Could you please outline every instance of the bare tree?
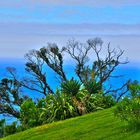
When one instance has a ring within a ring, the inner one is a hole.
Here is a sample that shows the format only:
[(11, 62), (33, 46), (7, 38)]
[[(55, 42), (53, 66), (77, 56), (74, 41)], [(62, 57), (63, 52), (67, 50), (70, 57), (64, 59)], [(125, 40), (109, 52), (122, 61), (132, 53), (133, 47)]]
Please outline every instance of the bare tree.
[[(69, 40), (66, 47), (63, 47), (63, 50), (68, 53), (71, 57), (72, 58), (76, 61), (76, 66), (75, 71), (81, 82), (83, 83), (85, 79), (84, 78), (83, 76), (85, 76), (85, 74), (83, 74), (86, 68), (85, 63), (86, 65), (86, 61), (87, 63), (89, 58), (88, 55), (89, 50), (90, 52), (91, 47), (84, 44), (80, 43), (77, 41), (73, 40)], [(86, 74), (88, 74), (87, 72)]]
[(119, 50), (113, 49), (110, 48), (110, 43), (108, 43), (106, 57), (103, 59), (100, 54), (100, 53), (102, 50), (102, 45), (103, 41), (97, 38), (93, 40), (88, 40), (88, 44), (93, 50), (95, 54), (95, 55), (97, 58), (94, 62), (93, 60), (93, 64), (92, 68), (95, 73), (95, 77), (96, 75), (98, 79), (99, 77), (99, 82), (101, 85), (110, 78), (113, 77), (121, 77), (119, 76), (113, 76), (112, 74), (118, 65), (119, 66), (121, 64), (126, 64), (129, 62), (127, 61), (121, 62), (121, 56), (123, 55), (124, 51), (125, 50), (117, 49)]

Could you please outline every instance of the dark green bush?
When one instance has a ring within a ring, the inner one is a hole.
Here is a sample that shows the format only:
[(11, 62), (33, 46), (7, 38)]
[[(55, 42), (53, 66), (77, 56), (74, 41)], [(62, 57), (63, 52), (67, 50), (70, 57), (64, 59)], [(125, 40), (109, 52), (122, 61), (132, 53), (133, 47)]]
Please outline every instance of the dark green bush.
[(4, 135), (4, 131), (5, 123), (5, 119), (1, 119), (3, 120), (0, 120), (0, 137), (3, 137)]
[(5, 136), (7, 136), (13, 134), (17, 132), (17, 124), (18, 123), (14, 122), (10, 125), (6, 125), (4, 129), (5, 129)]

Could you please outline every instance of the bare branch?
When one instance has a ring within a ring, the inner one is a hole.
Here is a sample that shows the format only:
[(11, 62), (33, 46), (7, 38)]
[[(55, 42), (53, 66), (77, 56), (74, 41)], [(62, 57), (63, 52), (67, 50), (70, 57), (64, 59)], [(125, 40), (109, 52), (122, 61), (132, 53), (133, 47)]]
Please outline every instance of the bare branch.
[(90, 52), (91, 47), (86, 45), (87, 44), (78, 43), (77, 41), (73, 40), (69, 40), (66, 47), (64, 49), (76, 62), (76, 67), (75, 71), (79, 78), (81, 82), (85, 82), (84, 81), (83, 77), (82, 72), (84, 72), (85, 68), (86, 61), (87, 63), (89, 59), (88, 54), (89, 50)]

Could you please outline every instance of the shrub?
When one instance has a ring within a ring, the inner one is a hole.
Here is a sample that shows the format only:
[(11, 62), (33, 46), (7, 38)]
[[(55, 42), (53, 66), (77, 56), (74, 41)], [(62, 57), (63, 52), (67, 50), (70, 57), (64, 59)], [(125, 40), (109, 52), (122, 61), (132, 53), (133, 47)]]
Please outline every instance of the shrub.
[(0, 120), (0, 137), (3, 137), (4, 135), (4, 131), (5, 123), (5, 119), (1, 119), (3, 120)]
[(116, 116), (117, 116), (122, 120), (127, 121), (130, 127), (130, 128), (139, 129), (140, 129), (140, 85), (138, 83), (134, 82), (133, 83), (129, 85), (130, 92), (131, 96), (129, 97), (130, 98), (126, 97), (119, 103), (118, 104), (114, 111)]
[(115, 105), (116, 103), (115, 99), (110, 95), (96, 94), (97, 95), (92, 95), (92, 96), (94, 100), (95, 106), (100, 107), (104, 109), (109, 108)]
[(45, 107), (47, 112), (49, 112), (46, 114), (49, 114), (47, 120), (47, 122), (57, 121), (58, 120), (62, 120), (72, 117), (76, 116), (76, 112), (71, 100), (71, 97), (70, 97), (63, 93), (58, 90), (57, 90), (55, 94), (53, 94), (55, 95), (51, 94), (46, 97), (45, 103), (46, 105)]
[(137, 129), (140, 129), (140, 100), (136, 99), (130, 99), (126, 97), (122, 102), (118, 103), (118, 104), (115, 110), (115, 115), (121, 119), (122, 120), (127, 121), (130, 127), (133, 127)]
[(138, 81), (135, 80), (135, 81), (131, 83), (128, 87), (129, 87), (130, 93), (132, 98), (140, 98), (140, 83), (139, 85)]
[(29, 99), (25, 101), (21, 106), (20, 120), (21, 122), (22, 128), (25, 129), (32, 127), (37, 126), (42, 124), (44, 120), (42, 113), (43, 113), (43, 109), (38, 107), (32, 100), (33, 99)]
[(6, 125), (4, 129), (5, 129), (5, 136), (7, 136), (13, 134), (17, 132), (17, 124), (18, 123), (14, 122), (10, 125)]
[(13, 122), (12, 124), (6, 125), (5, 124), (5, 119), (1, 119), (3, 120), (0, 120), (0, 137), (2, 137), (10, 135), (15, 133), (18, 132), (17, 122)]
[(107, 95), (105, 96), (102, 94), (89, 94), (89, 92), (85, 89), (81, 89), (77, 95), (76, 97), (78, 101), (82, 102), (83, 106), (84, 104), (85, 110), (86, 113), (91, 112), (98, 110), (107, 108), (111, 107), (116, 104), (116, 102), (111, 95)]
[(78, 114), (79, 112), (79, 115), (82, 115), (86, 113), (95, 111), (96, 109), (96, 107), (93, 100), (92, 101), (92, 97), (87, 90), (83, 88), (83, 89), (80, 90), (78, 94), (77, 94), (75, 98), (73, 98), (74, 105), (77, 109)]
[[(20, 115), (21, 126), (22, 130), (32, 127), (40, 125), (45, 123), (49, 123), (60, 120), (65, 120), (65, 119), (81, 115), (101, 109), (107, 108), (110, 107), (114, 105), (114, 101), (111, 96), (103, 96), (103, 94), (89, 94), (89, 92), (85, 89), (80, 89), (80, 84), (72, 79), (72, 80), (66, 82), (62, 84), (62, 89), (60, 90), (57, 89), (55, 94), (48, 94), (45, 99), (38, 100), (37, 103), (33, 102), (32, 99), (29, 99), (24, 102), (21, 106)], [(75, 88), (76, 89), (71, 89), (71, 88)]]

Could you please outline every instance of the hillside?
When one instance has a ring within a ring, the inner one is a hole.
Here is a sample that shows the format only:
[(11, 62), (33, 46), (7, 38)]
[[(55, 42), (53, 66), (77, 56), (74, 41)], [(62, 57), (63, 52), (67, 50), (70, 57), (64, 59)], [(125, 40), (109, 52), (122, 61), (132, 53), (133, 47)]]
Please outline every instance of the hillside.
[(61, 121), (50, 124), (45, 125), (31, 129), (27, 130), (23, 132), (12, 135), (2, 139), (3, 140), (136, 140), (140, 139), (140, 132), (137, 132), (125, 131), (125, 124), (121, 122), (121, 121), (114, 117), (113, 113), (113, 109), (105, 109), (107, 110), (100, 111), (86, 115), (79, 117), (74, 118), (63, 121)]

